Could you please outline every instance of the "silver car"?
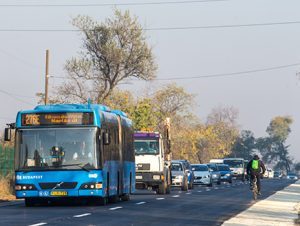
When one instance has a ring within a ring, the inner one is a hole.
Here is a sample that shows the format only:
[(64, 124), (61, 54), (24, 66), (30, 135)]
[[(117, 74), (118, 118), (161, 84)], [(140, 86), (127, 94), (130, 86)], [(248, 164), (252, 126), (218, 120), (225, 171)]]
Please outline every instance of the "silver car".
[(213, 182), (212, 180), (211, 173), (209, 170), (208, 166), (205, 164), (192, 164), (192, 170), (194, 173), (194, 184), (201, 184), (206, 185), (211, 187)]
[(188, 190), (188, 178), (187, 171), (185, 168), (184, 164), (180, 161), (172, 161), (171, 164), (172, 185), (173, 186), (181, 187), (181, 190), (186, 191)]

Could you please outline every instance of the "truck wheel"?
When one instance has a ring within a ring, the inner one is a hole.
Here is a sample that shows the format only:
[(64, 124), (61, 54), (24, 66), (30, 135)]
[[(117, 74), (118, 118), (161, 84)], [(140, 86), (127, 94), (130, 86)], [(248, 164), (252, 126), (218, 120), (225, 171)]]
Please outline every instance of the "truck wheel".
[(188, 189), (193, 189), (193, 183), (192, 181), (189, 185), (188, 183)]
[(221, 181), (218, 181), (217, 184), (220, 185), (221, 183)]
[(171, 185), (168, 185), (166, 190), (166, 194), (170, 194), (171, 192)]
[(162, 194), (162, 195), (166, 194), (166, 182), (165, 182), (161, 184), (159, 184), (158, 190), (158, 194)]
[(181, 188), (182, 191), (187, 191), (188, 189), (188, 184), (187, 180), (185, 180)]

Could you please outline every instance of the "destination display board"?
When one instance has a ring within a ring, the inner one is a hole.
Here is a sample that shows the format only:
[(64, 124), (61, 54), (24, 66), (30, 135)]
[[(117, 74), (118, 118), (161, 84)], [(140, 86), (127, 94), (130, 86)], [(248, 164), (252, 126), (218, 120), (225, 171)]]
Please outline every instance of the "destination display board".
[(91, 112), (85, 113), (87, 112), (75, 112), (73, 113), (28, 113), (22, 114), (21, 121), (21, 125), (24, 126), (42, 126), (61, 125), (93, 125), (93, 113)]

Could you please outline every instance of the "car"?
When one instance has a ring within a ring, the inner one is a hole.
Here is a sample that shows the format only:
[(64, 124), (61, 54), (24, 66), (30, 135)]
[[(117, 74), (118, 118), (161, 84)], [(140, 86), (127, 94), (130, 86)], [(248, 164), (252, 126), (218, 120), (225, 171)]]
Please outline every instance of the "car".
[(214, 163), (208, 163), (207, 165), (211, 173), (212, 180), (213, 182), (218, 184), (219, 186), (221, 183), (221, 176), (220, 172), (218, 168), (218, 164)]
[(183, 191), (187, 191), (188, 189), (188, 178), (187, 171), (183, 162), (179, 161), (173, 161), (175, 160), (171, 161), (171, 172), (172, 182), (172, 186), (181, 187), (182, 192)]
[(193, 189), (194, 173), (193, 173), (191, 165), (189, 161), (187, 160), (179, 160), (177, 161), (181, 161), (185, 166), (187, 172), (188, 178), (188, 189)]
[(232, 183), (232, 176), (233, 174), (228, 165), (224, 164), (218, 164), (218, 168), (221, 175), (221, 181), (226, 181), (224, 182)]
[(288, 172), (286, 177), (287, 179), (298, 180), (298, 175), (297, 177), (296, 173), (290, 172)]
[(208, 166), (205, 164), (192, 164), (191, 167), (194, 174), (194, 184), (201, 184), (206, 185), (210, 187), (212, 186), (213, 180), (212, 182), (211, 172), (209, 170)]
[(282, 178), (282, 174), (281, 171), (274, 171), (274, 178)]
[(263, 176), (266, 178), (274, 178), (274, 171), (272, 169), (268, 168), (267, 168)]

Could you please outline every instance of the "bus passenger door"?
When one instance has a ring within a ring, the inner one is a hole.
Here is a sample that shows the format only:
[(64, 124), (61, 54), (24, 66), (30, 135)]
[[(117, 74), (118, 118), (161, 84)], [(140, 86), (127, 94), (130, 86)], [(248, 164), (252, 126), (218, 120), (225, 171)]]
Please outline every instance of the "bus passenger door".
[(122, 120), (120, 116), (117, 116), (118, 122), (118, 143), (119, 159), (119, 163), (118, 180), (118, 195), (122, 195), (124, 192), (123, 193), (124, 183), (124, 164), (123, 153), (122, 146), (123, 148), (122, 133)]

